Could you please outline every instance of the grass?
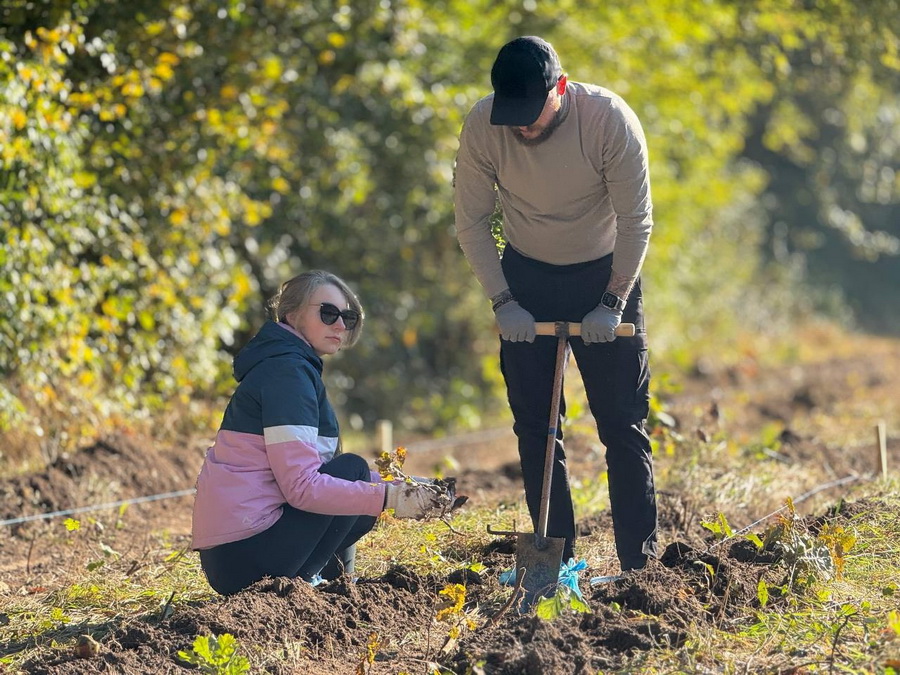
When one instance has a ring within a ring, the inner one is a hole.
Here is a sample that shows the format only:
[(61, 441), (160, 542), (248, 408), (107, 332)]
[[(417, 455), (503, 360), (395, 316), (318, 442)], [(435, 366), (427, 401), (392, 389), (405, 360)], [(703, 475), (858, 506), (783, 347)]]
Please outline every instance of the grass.
[[(733, 618), (712, 622), (697, 619), (679, 648), (662, 644), (649, 651), (635, 651), (623, 673), (744, 673), (748, 672), (891, 673), (900, 668), (900, 486), (896, 478), (886, 481), (864, 479), (841, 488), (842, 499), (870, 504), (841, 523), (854, 541), (842, 554), (843, 565), (839, 576), (814, 578), (809, 584), (779, 592), (773, 584), (765, 607), (749, 606)], [(16, 672), (27, 659), (69, 651), (78, 635), (88, 632), (97, 636), (130, 622), (162, 617), (182, 605), (216, 601), (184, 536), (161, 531), (138, 537), (133, 533), (144, 528), (138, 507), (82, 519), (80, 528), (69, 531), (59, 519), (45, 524), (39, 535), (58, 553), (59, 567), (19, 593), (0, 592), (0, 671)], [(657, 448), (656, 474), (662, 511), (678, 514), (684, 529), (664, 532), (665, 538), (700, 538), (708, 535), (699, 522), (722, 514), (735, 530), (781, 507), (785, 500), (833, 477), (820, 462), (806, 462), (789, 469), (773, 456), (784, 450), (777, 444), (786, 424), (754, 424), (739, 430), (729, 426), (753, 400), (746, 392), (723, 404), (726, 420), (702, 441), (684, 428), (660, 430), (653, 438)], [(472, 504), (454, 517), (451, 528), (443, 522), (418, 523), (387, 518), (359, 544), (357, 573), (370, 578), (384, 574), (394, 563), (440, 578), (465, 566), (479, 572), (485, 546), (495, 539), (486, 530), (487, 525), (512, 529), (531, 529), (522, 498), (501, 503)], [(821, 448), (862, 446), (870, 423), (885, 415), (897, 420), (896, 401), (867, 398), (865, 382), (847, 381), (853, 395), (842, 415), (819, 413), (789, 420), (792, 430), (813, 435)], [(579, 520), (608, 509), (605, 474), (573, 476), (573, 496)], [(601, 530), (580, 541), (579, 554), (589, 560), (596, 575), (616, 572), (612, 532)], [(577, 413), (585, 410), (573, 376), (568, 393), (573, 418), (566, 430), (571, 445), (593, 453), (597, 442), (592, 425)], [(791, 358), (815, 359), (828, 354), (827, 335), (817, 335), (791, 352)], [(799, 507), (806, 513), (821, 514), (837, 497), (834, 491), (815, 496)], [(485, 598), (482, 619), (503, 603), (509, 591), (501, 590)], [(297, 654), (258, 655), (250, 648), (250, 660), (289, 663)], [(775, 520), (771, 518), (752, 530), (761, 534)]]
[(900, 577), (900, 559), (897, 555), (896, 533), (900, 530), (900, 500), (897, 480), (881, 485), (870, 485), (856, 496), (873, 500), (871, 509), (852, 519), (848, 526), (857, 539), (847, 555), (841, 577), (833, 579), (817, 579), (807, 587), (790, 590), (780, 603), (771, 604), (762, 609), (750, 609), (737, 621), (723, 627), (697, 629), (683, 650), (657, 650), (646, 654), (639, 672), (678, 672), (687, 654), (699, 673), (712, 666), (715, 672), (832, 672), (855, 673), (894, 672), (886, 664), (900, 655), (900, 635), (891, 613), (898, 610), (897, 581)]
[[(900, 486), (894, 481), (884, 484), (868, 484), (855, 491), (853, 498), (871, 498), (873, 506), (852, 517), (846, 526), (856, 538), (847, 554), (840, 579), (818, 580), (806, 588), (789, 591), (780, 603), (772, 603), (763, 610), (750, 608), (736, 621), (714, 627), (698, 622), (680, 649), (663, 647), (636, 655), (628, 672), (757, 672), (753, 664), (767, 668), (801, 664), (811, 672), (875, 673), (900, 646), (900, 637), (891, 626), (891, 612), (898, 609), (900, 565), (896, 535), (900, 528)], [(71, 649), (72, 641), (80, 634), (163, 614), (173, 605), (213, 600), (194, 554), (178, 555), (185, 542), (158, 535), (148, 540), (147, 564), (131, 573), (124, 559), (104, 554), (102, 546), (115, 545), (115, 540), (89, 529), (63, 533), (59, 523), (53, 529), (61, 547), (80, 551), (82, 560), (108, 559), (100, 569), (62, 569), (57, 585), (22, 596), (7, 597), (3, 612), (8, 624), (0, 627), (0, 643), (11, 645), (15, 651), (0, 659), (13, 673), (28, 657)], [(383, 574), (390, 565), (399, 563), (423, 574), (445, 575), (464, 566), (478, 569), (480, 552), (491, 539), (484, 526), (525, 521), (526, 515), (520, 502), (464, 510), (453, 522), (454, 531), (442, 522), (419, 523), (389, 519), (361, 542), (359, 573), (367, 577)], [(584, 553), (590, 558), (609, 556), (612, 548), (607, 534), (592, 538)], [(684, 486), (697, 485), (696, 476), (686, 480), (673, 466), (667, 470), (668, 481), (659, 487), (671, 490), (671, 479), (681, 477)], [(602, 480), (579, 489), (592, 493), (603, 487)]]

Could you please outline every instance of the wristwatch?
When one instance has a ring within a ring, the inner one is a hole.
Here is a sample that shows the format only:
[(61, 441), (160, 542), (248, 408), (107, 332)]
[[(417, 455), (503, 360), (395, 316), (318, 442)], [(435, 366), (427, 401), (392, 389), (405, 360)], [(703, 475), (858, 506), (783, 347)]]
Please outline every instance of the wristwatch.
[(492, 311), (496, 312), (501, 307), (506, 304), (515, 300), (515, 299), (509, 288), (507, 288), (491, 298), (492, 306)]
[(609, 309), (616, 311), (623, 311), (626, 305), (626, 301), (613, 293), (609, 291), (605, 291), (601, 298), (600, 304)]

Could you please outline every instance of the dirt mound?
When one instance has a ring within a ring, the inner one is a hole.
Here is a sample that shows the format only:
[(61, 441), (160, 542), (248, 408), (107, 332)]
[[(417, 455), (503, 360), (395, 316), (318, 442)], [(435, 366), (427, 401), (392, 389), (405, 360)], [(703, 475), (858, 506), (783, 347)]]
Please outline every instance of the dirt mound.
[[(191, 649), (195, 636), (230, 633), (241, 644), (260, 652), (292, 657), (286, 660), (305, 664), (298, 670), (273, 662), (265, 672), (280, 674), (302, 672), (311, 674), (349, 672), (366, 657), (368, 645), (374, 640), (379, 646), (379, 661), (390, 662), (398, 658), (399, 646), (391, 636), (402, 636), (415, 627), (431, 626), (436, 594), (445, 584), (432, 577), (422, 577), (402, 567), (394, 567), (381, 577), (352, 582), (347, 576), (315, 588), (306, 583), (288, 578), (265, 579), (243, 592), (215, 601), (180, 608), (164, 619), (149, 616), (138, 622), (112, 628), (107, 636), (100, 638), (100, 653), (90, 661), (90, 672), (140, 673), (144, 674), (183, 672), (177, 652)], [(25, 672), (61, 675), (86, 672), (86, 662), (71, 652), (55, 659), (24, 663)], [(441, 638), (436, 628), (435, 643)]]
[[(8, 519), (172, 491), (192, 487), (199, 465), (198, 454), (191, 451), (180, 453), (163, 451), (146, 445), (150, 442), (122, 435), (117, 435), (97, 442), (72, 454), (59, 458), (41, 472), (0, 481), (0, 519)], [(12, 527), (13, 534), (17, 533), (23, 526)]]
[(505, 464), (495, 469), (465, 469), (458, 474), (458, 484), (486, 491), (499, 492), (513, 492), (521, 490), (522, 476), (520, 464), (516, 461)]
[(481, 662), (485, 672), (501, 675), (593, 674), (603, 669), (618, 668), (624, 664), (625, 657), (636, 650), (646, 650), (663, 645), (679, 646), (683, 641), (685, 635), (676, 628), (652, 617), (637, 618), (602, 605), (590, 614), (562, 617), (550, 623), (533, 616), (519, 617), (496, 628), (480, 631), (467, 640), (453, 656), (450, 663), (455, 672), (468, 672)]
[[(471, 672), (479, 663), (485, 672), (498, 675), (588, 673), (623, 667), (633, 652), (682, 644), (692, 623), (713, 621), (727, 608), (728, 602), (745, 603), (763, 565), (715, 558), (675, 544), (666, 553), (666, 564), (656, 564), (611, 583), (590, 587), (582, 580), (592, 612), (585, 614), (567, 613), (552, 621), (517, 614), (514, 608), (501, 615), (496, 606), (497, 577), (453, 573), (446, 579), (418, 575), (405, 567), (394, 567), (381, 577), (352, 581), (346, 577), (314, 588), (303, 582), (283, 578), (263, 580), (246, 591), (227, 598), (179, 607), (168, 616), (152, 615), (121, 625), (84, 627), (99, 638), (101, 652), (90, 661), (91, 672), (148, 673), (182, 672), (177, 652), (190, 649), (195, 636), (230, 633), (245, 649), (274, 656), (266, 672), (281, 674), (302, 672), (311, 674), (354, 672), (374, 643), (377, 656), (368, 673), (420, 671), (422, 662), (438, 661), (455, 672)], [(467, 584), (467, 607), (482, 606), (481, 627), (440, 651), (447, 638), (447, 626), (434, 621), (437, 593), (450, 582)], [(24, 664), (25, 671), (60, 675), (85, 672), (86, 662), (69, 652)], [(707, 565), (716, 564), (718, 580), (710, 580)], [(499, 614), (497, 621), (489, 621), (491, 613)]]
[[(272, 656), (260, 671), (278, 675), (352, 673), (360, 665), (365, 673), (421, 672), (423, 664), (436, 663), (455, 672), (485, 672), (493, 675), (586, 674), (624, 668), (635, 653), (661, 647), (680, 647), (697, 623), (724, 627), (728, 619), (757, 604), (758, 581), (783, 574), (774, 555), (742, 539), (721, 546), (723, 552), (696, 549), (681, 542), (672, 543), (657, 562), (612, 582), (590, 586), (582, 579), (590, 614), (566, 613), (551, 621), (498, 608), (496, 570), (510, 563), (513, 554), (493, 543), (482, 551), (490, 570), (481, 576), (469, 569), (455, 571), (445, 579), (420, 575), (402, 566), (392, 567), (381, 577), (351, 581), (347, 576), (315, 588), (301, 581), (283, 578), (267, 579), (234, 596), (201, 603), (183, 605), (122, 623), (81, 627), (100, 641), (100, 652), (88, 662), (69, 651), (22, 664), (27, 673), (65, 675), (88, 671), (128, 674), (183, 673), (177, 652), (190, 649), (196, 636), (231, 633), (245, 651)], [(449, 643), (447, 626), (435, 621), (438, 592), (450, 582), (467, 585), (467, 609), (480, 607), (479, 628)], [(371, 648), (376, 654), (372, 663), (366, 660)], [(842, 512), (853, 513), (856, 507), (846, 506)]]
[(877, 511), (881, 509), (880, 505), (877, 501), (870, 499), (863, 499), (853, 501), (841, 500), (828, 509), (824, 515), (806, 517), (804, 521), (811, 533), (818, 534), (826, 525), (839, 526), (845, 525), (851, 521), (871, 511)]

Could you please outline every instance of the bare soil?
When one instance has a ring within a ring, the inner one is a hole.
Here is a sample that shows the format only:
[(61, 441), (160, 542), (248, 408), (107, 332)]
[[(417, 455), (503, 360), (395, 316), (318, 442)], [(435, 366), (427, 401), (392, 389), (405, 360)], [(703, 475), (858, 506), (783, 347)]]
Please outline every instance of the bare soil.
[[(480, 550), (484, 571), (458, 570), (444, 578), (423, 576), (398, 565), (375, 578), (342, 579), (315, 587), (289, 579), (265, 580), (237, 596), (169, 606), (137, 618), (112, 618), (104, 624), (55, 627), (24, 643), (0, 645), (0, 657), (40, 644), (73, 643), (77, 633), (91, 634), (100, 642), (99, 652), (84, 660), (68, 649), (46, 650), (23, 666), (27, 673), (180, 673), (188, 668), (177, 659), (177, 651), (189, 649), (196, 635), (232, 633), (243, 648), (271, 658), (260, 667), (264, 673), (431, 673), (436, 663), (455, 673), (522, 674), (588, 673), (625, 667), (639, 653), (662, 646), (679, 646), (697, 626), (726, 627), (756, 605), (759, 579), (777, 585), (780, 574), (775, 551), (759, 551), (743, 538), (714, 548), (698, 522), (705, 508), (690, 494), (660, 495), (663, 556), (647, 568), (610, 583), (589, 586), (588, 576), (611, 573), (609, 569), (587, 569), (580, 583), (592, 613), (567, 615), (550, 622), (505, 607), (496, 576), (514, 562), (514, 546), (501, 538)], [(667, 406), (681, 433), (709, 437), (727, 428), (729, 435), (751, 434), (773, 420), (783, 425), (779, 461), (798, 476), (870, 475), (875, 449), (874, 437), (854, 448), (821, 440), (829, 420), (852, 406), (866, 416), (866, 404), (897, 422), (896, 382), (900, 379), (900, 345), (878, 341), (857, 352), (785, 371), (744, 365), (715, 372), (700, 368), (681, 393), (670, 395)], [(157, 448), (144, 439), (120, 435), (104, 439), (72, 456), (61, 458), (41, 473), (0, 481), (0, 519), (191, 488), (202, 457), (203, 444), (193, 441), (180, 448)], [(0, 622), (10, 622), (2, 608), (13, 594), (48, 594), (65, 583), (71, 570), (82, 570), (92, 553), (60, 544), (59, 526), (42, 521), (9, 526), (0, 538)], [(522, 489), (512, 436), (455, 449), (460, 490), (478, 504), (516, 497)], [(191, 497), (183, 497), (130, 507), (140, 516), (124, 518), (116, 537), (116, 549), (135, 571), (150, 564), (154, 547), (150, 533), (166, 530), (170, 546), (188, 547)], [(438, 593), (449, 581), (467, 585), (467, 608), (479, 607), (483, 626), (452, 641), (434, 622)], [(878, 502), (843, 502), (841, 509), (826, 509), (843, 493), (839, 487), (810, 502), (809, 527), (848, 517), (860, 509), (879, 508)], [(596, 439), (571, 443), (571, 472), (595, 475), (603, 459), (589, 448)], [(579, 522), (582, 540), (610, 536), (608, 513)], [(426, 470), (438, 462), (442, 451), (412, 452), (406, 468)], [(747, 519), (763, 516), (783, 495), (753, 505)], [(889, 442), (892, 461), (898, 459), (898, 438)], [(375, 653), (374, 663), (365, 663), (369, 646)]]

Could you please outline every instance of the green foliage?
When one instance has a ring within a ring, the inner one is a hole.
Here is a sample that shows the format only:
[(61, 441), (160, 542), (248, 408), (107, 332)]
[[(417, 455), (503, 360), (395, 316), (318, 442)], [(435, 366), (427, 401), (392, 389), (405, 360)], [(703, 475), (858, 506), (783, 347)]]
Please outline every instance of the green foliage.
[(719, 512), (714, 520), (710, 521), (705, 520), (701, 521), (701, 525), (706, 529), (713, 533), (718, 539), (723, 540), (732, 537), (734, 533), (724, 513)]
[(900, 611), (893, 610), (888, 613), (887, 620), (887, 626), (890, 631), (898, 638), (900, 638)]
[(552, 596), (539, 599), (535, 606), (535, 614), (540, 618), (547, 621), (551, 621), (563, 615), (569, 611), (577, 613), (590, 613), (591, 609), (588, 605), (565, 585), (559, 585), (557, 589), (556, 593)]
[(216, 675), (239, 675), (250, 672), (250, 664), (246, 657), (237, 654), (238, 645), (234, 637), (227, 633), (220, 636), (198, 636), (194, 641), (192, 650), (178, 651), (178, 658), (187, 663), (198, 667), (201, 672)]
[(898, 167), (897, 137), (900, 126), (900, 101), (895, 84), (900, 68), (900, 4), (893, 0), (860, 4), (832, 0), (787, 11), (781, 2), (757, 2), (743, 11), (744, 45), (768, 75), (774, 94), (749, 116), (743, 156), (761, 164), (770, 176), (762, 204), (766, 218), (764, 250), (777, 266), (804, 263), (815, 288), (836, 288), (846, 299), (840, 310), (846, 315), (848, 303), (862, 325), (879, 330), (899, 329), (896, 294), (890, 292), (900, 279), (896, 256), (900, 253), (900, 222), (897, 218), (898, 187), (895, 178)]
[[(453, 236), (452, 173), (458, 132), (468, 108), (489, 90), (489, 67), (501, 43), (516, 34), (541, 33), (553, 41), (571, 78), (605, 85), (625, 97), (641, 118), (650, 146), (656, 226), (644, 273), (657, 350), (678, 355), (711, 334), (729, 335), (739, 327), (771, 324), (771, 312), (798, 306), (783, 289), (797, 282), (800, 267), (793, 253), (822, 249), (829, 264), (853, 256), (882, 261), (896, 252), (896, 141), (897, 3), (832, 0), (812, 6), (776, 2), (512, 2), (427, 3), (420, 0), (342, 2), (277, 0), (227, 5), (209, 0), (34, 2), (15, 0), (0, 8), (0, 301), (6, 305), (0, 335), (0, 427), (25, 426), (46, 445), (70, 445), (111, 418), (183, 403), (195, 395), (229, 391), (230, 356), (262, 322), (264, 301), (284, 279), (312, 266), (333, 270), (354, 283), (367, 309), (367, 334), (357, 348), (333, 360), (327, 372), (330, 395), (356, 431), (388, 417), (400, 428), (424, 430), (479, 426), (502, 402), (492, 316)], [(777, 270), (761, 269), (760, 250), (783, 251)], [(759, 206), (764, 189), (777, 196), (770, 220)], [(765, 296), (753, 301), (755, 284), (765, 284)]]
[(760, 578), (757, 587), (757, 598), (759, 602), (761, 607), (763, 608), (767, 605), (769, 598), (769, 590), (767, 585), (764, 579)]
[[(582, 479), (572, 479), (571, 490), (573, 505), (577, 519), (605, 511), (609, 508), (608, 485), (608, 471), (602, 471), (595, 476)], [(596, 432), (592, 429), (587, 432), (592, 435)]]
[(784, 427), (783, 423), (775, 422), (771, 422), (762, 427), (758, 433), (758, 439), (748, 445), (746, 450), (759, 459), (764, 459), (774, 457), (781, 457), (780, 452), (782, 446), (781, 435), (784, 431)]
[(787, 588), (807, 588), (817, 581), (827, 581), (840, 576), (845, 562), (844, 555), (854, 544), (856, 538), (842, 528), (826, 527), (817, 535), (812, 535), (793, 517), (793, 512), (791, 517), (782, 519), (779, 523), (770, 528), (765, 537), (766, 546), (778, 551), (781, 555), (781, 563), (788, 568)]
[[(162, 15), (165, 27), (144, 54), (127, 54), (132, 36), (131, 9), (110, 7), (105, 3), (84, 2), (61, 14), (54, 26), (10, 25), (0, 37), (0, 110), (13, 121), (0, 132), (0, 224), (6, 235), (0, 243), (0, 294), (11, 306), (0, 332), (0, 372), (13, 381), (25, 382), (35, 404), (61, 416), (88, 418), (153, 407), (173, 398), (184, 401), (195, 388), (208, 389), (220, 369), (219, 345), (232, 341), (242, 303), (254, 286), (224, 235), (234, 219), (248, 221), (256, 203), (211, 174), (208, 167), (189, 156), (177, 157), (176, 149), (154, 137), (155, 117), (165, 111), (162, 96), (182, 59), (190, 56), (190, 44), (174, 45), (183, 17), (174, 6)], [(92, 22), (115, 24), (106, 33)]]

